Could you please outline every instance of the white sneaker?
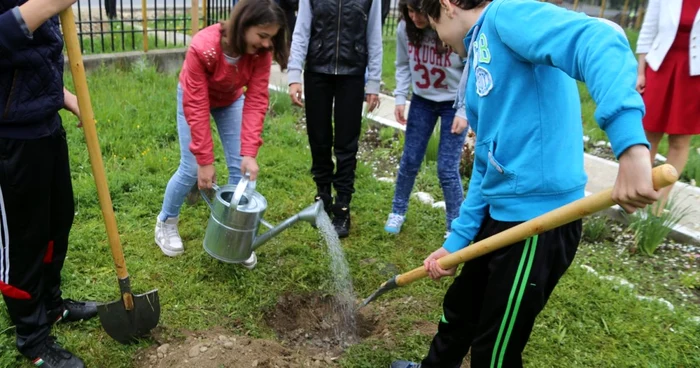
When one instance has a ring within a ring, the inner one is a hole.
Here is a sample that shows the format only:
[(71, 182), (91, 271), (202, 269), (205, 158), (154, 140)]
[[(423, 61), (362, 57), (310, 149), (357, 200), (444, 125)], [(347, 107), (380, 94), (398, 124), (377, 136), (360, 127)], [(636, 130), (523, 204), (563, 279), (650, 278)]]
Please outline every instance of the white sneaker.
[(242, 264), (241, 262), (242, 266), (250, 270), (254, 269), (257, 264), (257, 257), (255, 253), (256, 252), (252, 252), (251, 256), (245, 261)]
[(169, 218), (163, 222), (158, 219), (155, 228), (155, 241), (165, 255), (172, 257), (178, 256), (184, 252), (182, 240), (179, 234), (177, 225), (178, 221), (177, 217), (173, 218)]

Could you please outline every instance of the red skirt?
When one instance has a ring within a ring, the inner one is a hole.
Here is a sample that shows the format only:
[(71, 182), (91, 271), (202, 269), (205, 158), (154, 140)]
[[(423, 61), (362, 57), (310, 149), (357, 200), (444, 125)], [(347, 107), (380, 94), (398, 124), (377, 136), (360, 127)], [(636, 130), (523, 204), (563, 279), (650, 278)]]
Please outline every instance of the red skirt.
[(700, 134), (700, 76), (690, 76), (689, 55), (688, 50), (677, 50), (671, 49), (664, 59), (658, 71), (654, 71), (647, 66), (646, 71), (646, 85), (643, 97), (646, 108), (646, 114), (643, 120), (645, 130), (652, 132), (665, 133), (675, 135), (689, 135)]

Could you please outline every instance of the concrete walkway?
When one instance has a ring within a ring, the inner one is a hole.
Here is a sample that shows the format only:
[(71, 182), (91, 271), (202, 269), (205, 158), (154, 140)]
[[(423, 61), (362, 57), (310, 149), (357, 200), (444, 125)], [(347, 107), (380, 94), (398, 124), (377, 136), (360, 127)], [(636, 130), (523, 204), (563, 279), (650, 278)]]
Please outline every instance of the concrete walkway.
[[(681, 206), (689, 206), (691, 211), (672, 232), (671, 237), (678, 241), (700, 244), (700, 188), (683, 183), (678, 183), (673, 188), (672, 195)], [(617, 174), (618, 167), (617, 163), (588, 154), (584, 154), (585, 169), (589, 178), (586, 188), (587, 194), (599, 192), (614, 185)], [(367, 117), (377, 123), (405, 131), (405, 127), (394, 120), (394, 97), (381, 94), (380, 99), (381, 103), (379, 108), (373, 113), (368, 114)], [(286, 74), (282, 73), (276, 65), (274, 65), (270, 83), (271, 88), (278, 91), (287, 91), (287, 86)], [(622, 210), (618, 205), (605, 212), (612, 216), (622, 220)]]

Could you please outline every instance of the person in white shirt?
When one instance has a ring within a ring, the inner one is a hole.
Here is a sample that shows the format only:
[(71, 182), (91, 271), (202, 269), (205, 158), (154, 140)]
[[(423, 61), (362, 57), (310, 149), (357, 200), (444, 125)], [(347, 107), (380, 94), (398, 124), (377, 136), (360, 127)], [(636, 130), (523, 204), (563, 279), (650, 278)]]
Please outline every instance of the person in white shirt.
[[(399, 233), (405, 219), (410, 195), (419, 169), (425, 155), (427, 146), (439, 117), (440, 119), (440, 136), (438, 152), (438, 175), (443, 192), (446, 208), (446, 231), (450, 233), (452, 220), (459, 215), (459, 208), (463, 200), (463, 190), (459, 170), (461, 156), (467, 130), (466, 114), (463, 107), (456, 111), (453, 106), (464, 67), (460, 56), (440, 41), (435, 31), (430, 28), (428, 17), (420, 11), (420, 0), (401, 0), (398, 6), (403, 17), (397, 28), (396, 79), (396, 89), (394, 93), (396, 100), (395, 115), (396, 121), (407, 126), (403, 153), (398, 172), (392, 210), (385, 225), (385, 231), (395, 234)], [(413, 92), (408, 118), (405, 118), (405, 107), (410, 88)]]
[[(700, 134), (700, 66), (700, 0), (650, 0), (648, 8), (639, 36), (636, 51), (639, 55), (637, 90), (643, 95), (646, 111), (643, 122), (647, 138), (651, 145), (652, 165), (663, 135), (668, 134), (668, 146), (667, 163), (672, 164), (679, 173), (683, 171), (688, 159), (692, 135)], [(661, 191), (662, 196), (657, 209), (659, 213), (663, 210), (672, 186), (668, 186)]]

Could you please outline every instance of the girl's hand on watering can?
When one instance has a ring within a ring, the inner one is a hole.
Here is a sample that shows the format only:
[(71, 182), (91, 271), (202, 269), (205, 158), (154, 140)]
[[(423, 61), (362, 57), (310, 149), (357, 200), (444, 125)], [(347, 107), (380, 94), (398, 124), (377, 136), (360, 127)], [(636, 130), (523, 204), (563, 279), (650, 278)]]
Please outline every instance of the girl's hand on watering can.
[(200, 190), (207, 189), (211, 189), (215, 180), (215, 170), (214, 165), (210, 164), (208, 165), (199, 166), (197, 175), (198, 179), (198, 187)]
[(246, 174), (250, 174), (250, 180), (255, 181), (259, 172), (259, 168), (255, 158), (248, 156), (244, 156), (241, 163), (241, 174), (245, 176)]
[(437, 261), (439, 259), (451, 253), (445, 249), (446, 248), (441, 247), (430, 255), (424, 261), (424, 266), (430, 278), (436, 281), (445, 276), (454, 276), (456, 272), (457, 267), (454, 267), (447, 270), (441, 268)]

